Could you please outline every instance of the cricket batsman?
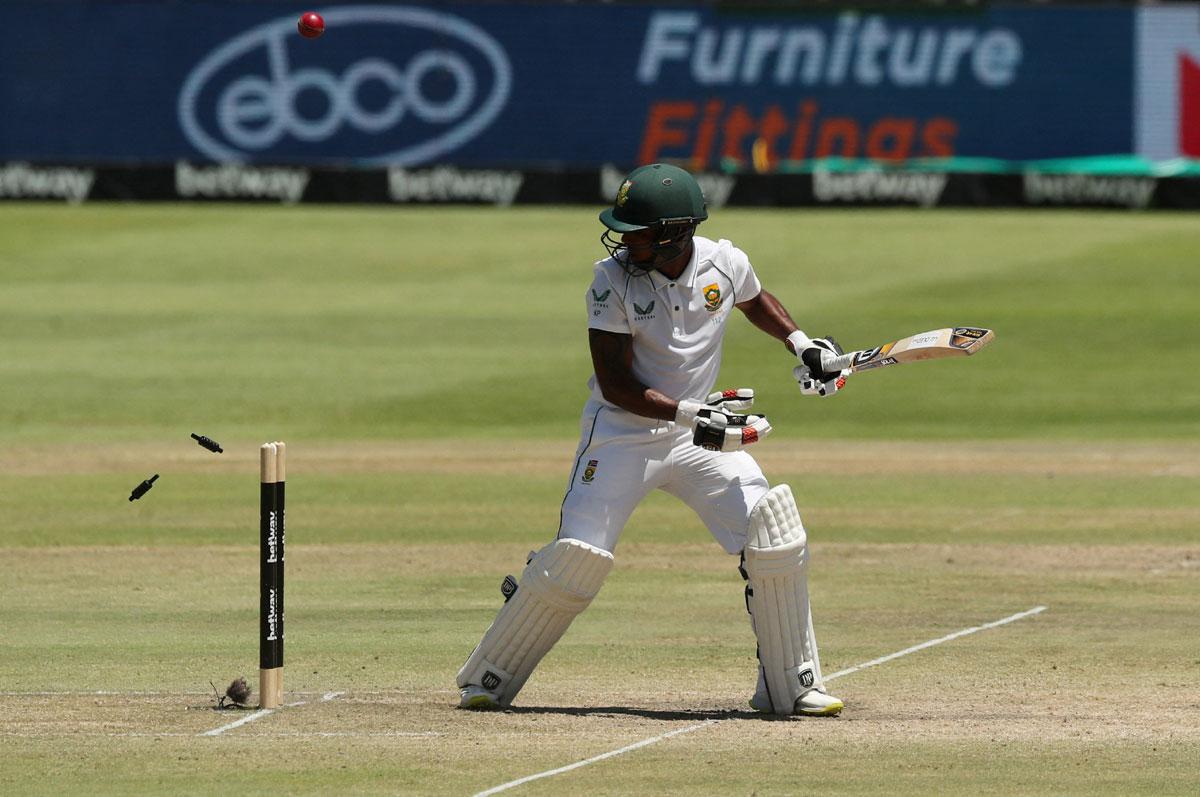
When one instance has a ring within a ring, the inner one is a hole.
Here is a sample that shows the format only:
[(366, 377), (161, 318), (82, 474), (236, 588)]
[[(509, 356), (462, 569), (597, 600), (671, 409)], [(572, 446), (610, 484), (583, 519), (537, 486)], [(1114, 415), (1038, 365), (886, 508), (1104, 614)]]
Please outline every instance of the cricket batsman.
[(843, 710), (843, 702), (825, 690), (809, 606), (806, 533), (788, 484), (771, 487), (747, 448), (772, 431), (766, 416), (749, 413), (755, 394), (749, 388), (713, 392), (721, 363), (723, 339), (735, 308), (797, 357), (792, 369), (803, 395), (831, 396), (845, 384), (842, 371), (824, 371), (821, 363), (842, 352), (831, 339), (809, 339), (774, 296), (762, 288), (746, 254), (728, 241), (696, 236), (697, 226), (709, 217), (699, 184), (688, 172), (665, 163), (634, 169), (620, 186), (613, 206), (600, 214), (608, 257), (597, 264), (586, 297), (593, 375), (582, 415), (580, 439), (554, 540), (530, 556), (519, 584), (509, 576), (502, 586), (506, 603), (456, 677), (463, 709), (509, 707), (539, 662), (596, 595), (612, 567), (617, 542), (633, 510), (652, 489), (665, 490), (693, 509), (725, 551), (738, 558), (752, 624), (758, 643), (758, 680), (750, 705), (764, 714), (832, 716)]

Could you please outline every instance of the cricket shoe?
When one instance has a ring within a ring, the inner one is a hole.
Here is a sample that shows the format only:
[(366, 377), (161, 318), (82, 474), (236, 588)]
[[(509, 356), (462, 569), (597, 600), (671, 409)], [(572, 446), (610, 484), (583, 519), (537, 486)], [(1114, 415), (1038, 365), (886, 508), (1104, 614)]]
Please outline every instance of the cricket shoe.
[(794, 713), (809, 716), (836, 716), (844, 709), (844, 701), (815, 688), (803, 694), (796, 701)]
[[(796, 701), (793, 714), (808, 716), (835, 716), (843, 710), (844, 706), (843, 701), (826, 693), (820, 689), (814, 688), (802, 694)], [(754, 695), (749, 701), (750, 708), (761, 713), (773, 713), (773, 708), (760, 670), (759, 682)]]
[(493, 692), (484, 689), (480, 686), (469, 685), (460, 689), (460, 708), (476, 710), (502, 709), (498, 696)]
[[(822, 692), (816, 689), (812, 689), (800, 696), (796, 701), (794, 714), (808, 716), (835, 716), (843, 710), (844, 704), (842, 700)], [(749, 704), (752, 709), (761, 713), (774, 713), (769, 697), (765, 694), (756, 694), (750, 699)]]

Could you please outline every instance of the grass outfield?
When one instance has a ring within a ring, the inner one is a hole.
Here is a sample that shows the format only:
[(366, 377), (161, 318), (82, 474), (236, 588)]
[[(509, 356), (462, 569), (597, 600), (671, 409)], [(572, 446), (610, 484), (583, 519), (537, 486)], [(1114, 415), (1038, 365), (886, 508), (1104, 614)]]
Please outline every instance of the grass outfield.
[[(0, 364), (0, 424), (20, 442), (94, 441), (118, 444), (161, 441), (199, 424), (230, 439), (275, 436), (323, 440), (571, 436), (589, 373), (584, 296), (600, 247), (593, 209), (528, 210), (288, 208), (181, 206), (52, 207), (0, 207), (0, 336), (8, 349)], [(1190, 337), (1200, 302), (1200, 228), (1193, 214), (723, 211), (700, 228), (708, 235), (733, 239), (749, 253), (762, 279), (812, 334), (834, 333), (849, 349), (867, 347), (927, 329), (966, 323), (998, 329), (998, 341), (979, 363), (942, 362), (866, 375), (854, 387), (855, 400), (815, 408), (798, 399), (786, 350), (743, 322), (729, 334), (723, 383), (755, 386), (780, 435), (797, 438), (924, 439), (992, 438), (1177, 439), (1200, 433), (1199, 349)]]
[[(776, 431), (755, 452), (771, 480), (795, 486), (813, 545), (813, 606), (827, 675), (1043, 605), (1045, 611), (842, 675), (830, 686), (848, 705), (837, 720), (762, 720), (744, 709), (753, 684), (754, 647), (735, 566), (675, 499), (655, 494), (633, 515), (605, 589), (533, 676), (514, 711), (484, 715), (455, 711), (454, 674), (500, 604), (499, 581), (554, 532), (588, 373), (584, 295), (600, 234), (592, 209), (390, 209), (0, 204), (0, 793), (355, 793), (470, 794), (652, 739), (654, 744), (511, 789), (512, 794), (793, 794), (798, 793), (1193, 794), (1200, 747), (1196, 597), (1200, 584), (1200, 355), (1188, 336), (1200, 315), (1200, 228), (1193, 215), (1041, 212), (822, 212), (719, 210), (702, 231), (737, 242), (805, 329), (859, 348), (941, 325), (995, 327), (998, 342), (971, 360), (910, 365), (855, 377), (836, 400), (800, 399), (785, 351), (740, 320), (728, 338), (721, 385), (755, 387)], [(206, 737), (250, 712), (215, 712), (209, 684), (245, 674), (257, 689), (257, 444), (273, 438), (289, 441), (288, 701), (301, 704)], [(128, 503), (129, 490), (153, 472), (162, 476), (142, 501)], [(192, 431), (218, 439), (227, 453), (214, 456), (187, 438)]]

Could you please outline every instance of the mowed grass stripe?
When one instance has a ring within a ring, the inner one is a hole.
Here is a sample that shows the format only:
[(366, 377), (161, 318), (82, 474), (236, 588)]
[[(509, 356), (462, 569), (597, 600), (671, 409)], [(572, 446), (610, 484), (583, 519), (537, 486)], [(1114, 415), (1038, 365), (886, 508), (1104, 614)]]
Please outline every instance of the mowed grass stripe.
[[(1200, 493), (1191, 488), (1200, 467), (1200, 450), (1194, 442), (1149, 443), (993, 442), (922, 443), (834, 441), (814, 469), (810, 445), (773, 436), (759, 445), (757, 456), (771, 482), (795, 484), (804, 518), (814, 541), (1070, 543), (1188, 543), (1200, 525)], [(290, 473), (294, 545), (430, 540), (511, 542), (528, 546), (552, 533), (574, 450), (574, 440), (502, 443), (453, 437), (443, 441), (360, 443), (294, 442)], [(257, 503), (254, 444), (225, 439), (226, 454), (213, 455), (185, 438), (169, 444), (114, 447), (94, 444), (19, 446), (0, 452), (0, 509), (5, 531), (0, 547), (48, 546), (250, 544)], [(634, 514), (624, 539), (631, 541), (700, 541), (708, 538), (691, 512), (673, 497), (655, 493)], [(129, 491), (150, 473), (161, 474), (153, 490), (137, 503), (128, 502)]]
[[(559, 438), (574, 432), (589, 370), (584, 293), (599, 250), (594, 212), (584, 209), (357, 209), (12, 205), (5, 216), (22, 233), (0, 239), (0, 333), (10, 345), (1, 365), (0, 423), (14, 442), (89, 441), (117, 444), (163, 440), (199, 423), (219, 426), (230, 439), (434, 439), (450, 429), (481, 439)], [(716, 213), (701, 231), (734, 240), (748, 252), (765, 282), (812, 334), (834, 334), (847, 348), (867, 347), (927, 329), (965, 322), (997, 329), (997, 343), (971, 360), (911, 365), (856, 377), (845, 395), (821, 404), (798, 397), (787, 351), (738, 318), (727, 341), (721, 384), (754, 386), (778, 433), (808, 439), (1179, 439), (1200, 432), (1200, 392), (1192, 389), (1200, 353), (1176, 332), (1200, 311), (1200, 272), (1190, 267), (1200, 234), (1187, 214), (1004, 213), (876, 211), (842, 213), (729, 209)], [(1123, 386), (1149, 354), (1164, 366)], [(446, 229), (471, 230), (448, 241)]]

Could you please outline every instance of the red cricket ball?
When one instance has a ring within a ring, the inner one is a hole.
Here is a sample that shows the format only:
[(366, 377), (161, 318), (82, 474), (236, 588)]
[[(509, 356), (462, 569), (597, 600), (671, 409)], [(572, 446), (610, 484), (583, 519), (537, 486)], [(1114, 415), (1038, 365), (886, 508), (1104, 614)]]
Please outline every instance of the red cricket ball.
[(305, 38), (316, 38), (322, 35), (326, 26), (322, 16), (315, 12), (306, 12), (302, 14), (297, 23), (298, 32)]

